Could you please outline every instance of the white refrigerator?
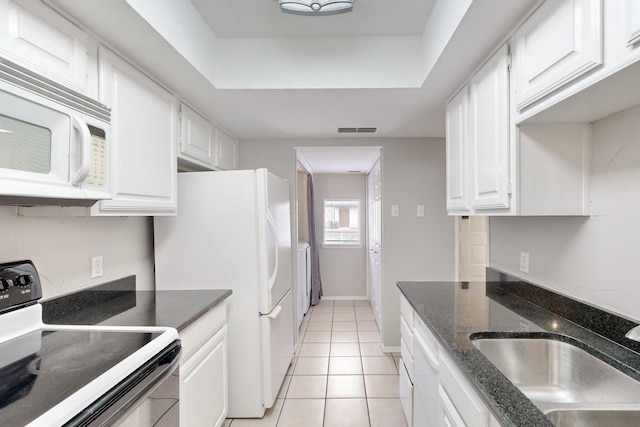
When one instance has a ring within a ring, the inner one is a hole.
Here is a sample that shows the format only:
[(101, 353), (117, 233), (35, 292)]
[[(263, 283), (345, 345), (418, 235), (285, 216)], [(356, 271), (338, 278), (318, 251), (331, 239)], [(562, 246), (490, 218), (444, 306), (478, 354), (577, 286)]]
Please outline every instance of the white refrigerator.
[(292, 289), (292, 258), (289, 193), (288, 182), (263, 169), (252, 170), (209, 172), (187, 172), (178, 174), (178, 214), (174, 217), (154, 217), (156, 286), (158, 290), (205, 289), (232, 289), (227, 311), (229, 371), (229, 418), (262, 417), (266, 409), (272, 407), (294, 354), (294, 329)]

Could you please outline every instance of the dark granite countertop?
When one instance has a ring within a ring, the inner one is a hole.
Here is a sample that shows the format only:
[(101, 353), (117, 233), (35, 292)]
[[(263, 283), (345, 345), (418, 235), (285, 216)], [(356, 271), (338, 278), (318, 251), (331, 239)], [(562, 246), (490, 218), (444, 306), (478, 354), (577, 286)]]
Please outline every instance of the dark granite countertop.
[(636, 379), (640, 381), (640, 344), (624, 338), (624, 333), (638, 324), (552, 292), (488, 268), (487, 282), (399, 282), (398, 287), (421, 318), (436, 336), (439, 342), (486, 403), (498, 421), (504, 426), (523, 427), (553, 426), (550, 420), (479, 351), (473, 345), (469, 337), (472, 333), (485, 332), (507, 332), (513, 335), (524, 333), (553, 334), (563, 341), (570, 341)]
[(42, 302), (43, 310), (43, 321), (48, 324), (102, 325), (107, 326), (158, 326), (173, 327), (180, 332), (210, 310), (217, 306), (232, 294), (232, 290), (192, 290), (170, 291), (136, 291), (134, 275), (126, 278)]

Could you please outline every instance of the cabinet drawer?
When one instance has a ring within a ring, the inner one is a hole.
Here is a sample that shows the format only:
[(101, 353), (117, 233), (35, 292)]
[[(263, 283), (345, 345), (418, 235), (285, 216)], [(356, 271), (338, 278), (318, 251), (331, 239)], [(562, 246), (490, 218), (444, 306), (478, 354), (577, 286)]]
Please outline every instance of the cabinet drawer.
[(415, 322), (414, 333), (419, 334), (424, 342), (435, 355), (439, 355), (439, 345), (437, 339), (433, 333), (429, 329), (423, 321), (418, 317), (416, 317)]
[(414, 329), (414, 315), (415, 311), (410, 304), (406, 298), (401, 294), (400, 301), (401, 314), (410, 329)]
[(414, 353), (414, 337), (413, 328), (409, 327), (403, 316), (401, 318), (401, 336), (405, 343), (409, 354), (413, 357)]
[(182, 348), (181, 364), (186, 361), (199, 349), (205, 344), (207, 340), (215, 335), (217, 331), (221, 329), (226, 324), (226, 303), (223, 303), (206, 314), (180, 333)]
[(401, 358), (404, 365), (412, 382), (414, 378), (414, 357), (408, 352), (406, 342), (405, 344), (404, 338), (401, 338)]
[(466, 427), (466, 425), (457, 411), (455, 406), (443, 388), (439, 386), (438, 390), (440, 398), (441, 408), (441, 413), (442, 425), (449, 427)]
[[(440, 379), (441, 385), (445, 392), (444, 396), (449, 398), (451, 404), (465, 423), (461, 425), (487, 426), (489, 415), (488, 410), (473, 388), (445, 353), (446, 352), (440, 351)], [(443, 397), (442, 389), (441, 391), (441, 397)], [(454, 406), (452, 402), (456, 402)]]

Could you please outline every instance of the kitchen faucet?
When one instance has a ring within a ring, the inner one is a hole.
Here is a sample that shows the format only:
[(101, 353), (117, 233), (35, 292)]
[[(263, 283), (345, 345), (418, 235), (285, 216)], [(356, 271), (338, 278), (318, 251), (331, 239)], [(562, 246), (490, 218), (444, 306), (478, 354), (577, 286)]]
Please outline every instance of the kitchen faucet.
[(638, 325), (626, 333), (625, 337), (630, 339), (636, 341), (640, 342), (640, 325)]

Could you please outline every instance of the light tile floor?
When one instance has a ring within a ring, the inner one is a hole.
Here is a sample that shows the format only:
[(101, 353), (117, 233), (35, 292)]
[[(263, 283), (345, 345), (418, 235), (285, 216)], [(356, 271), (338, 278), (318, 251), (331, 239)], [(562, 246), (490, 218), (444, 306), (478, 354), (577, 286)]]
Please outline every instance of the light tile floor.
[(301, 346), (288, 372), (275, 404), (262, 419), (227, 419), (223, 427), (407, 427), (398, 394), (398, 371), (399, 355), (386, 355), (381, 351), (380, 334), (368, 301), (335, 301), (322, 300), (319, 304), (311, 308), (305, 317), (300, 329)]

